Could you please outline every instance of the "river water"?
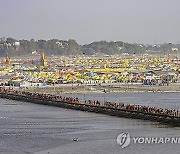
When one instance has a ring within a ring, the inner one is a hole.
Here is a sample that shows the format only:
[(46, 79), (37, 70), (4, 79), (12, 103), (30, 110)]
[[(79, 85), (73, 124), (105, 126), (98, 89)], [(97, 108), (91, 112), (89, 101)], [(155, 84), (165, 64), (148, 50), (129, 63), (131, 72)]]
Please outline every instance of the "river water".
[[(131, 138), (136, 137), (180, 137), (180, 128), (160, 124), (156, 122), (152, 122), (143, 120), (123, 118), (100, 114), (79, 111), (49, 106), (40, 105), (4, 99), (0, 99), (0, 153), (7, 153), (18, 154), (31, 153), (44, 154), (48, 153), (55, 154), (117, 154), (145, 154), (167, 154), (171, 153), (172, 154), (179, 153), (180, 144), (176, 144), (168, 143), (164, 144), (160, 143), (144, 144), (146, 143), (138, 144), (134, 144), (132, 138), (130, 145), (123, 149), (117, 144), (116, 139), (119, 134), (123, 132), (130, 132)], [(72, 94), (75, 96), (88, 99), (109, 100), (119, 102), (129, 102), (139, 104), (144, 104), (154, 106), (180, 109), (180, 98), (179, 93), (107, 93), (105, 94)], [(79, 141), (73, 141), (74, 138), (78, 138)]]

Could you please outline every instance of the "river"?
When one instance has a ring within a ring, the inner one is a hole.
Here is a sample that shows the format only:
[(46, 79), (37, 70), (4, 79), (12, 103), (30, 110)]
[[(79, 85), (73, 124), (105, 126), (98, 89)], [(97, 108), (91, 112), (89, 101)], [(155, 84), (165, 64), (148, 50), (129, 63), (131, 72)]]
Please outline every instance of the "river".
[[(130, 154), (132, 153), (136, 154), (140, 153), (153, 154), (170, 154), (178, 153), (180, 144), (170, 143), (163, 144), (159, 143), (147, 144), (144, 143), (140, 144), (134, 144), (131, 139), (131, 142), (129, 146), (123, 149), (117, 144), (116, 139), (119, 134), (123, 132), (130, 132), (131, 138), (135, 137), (180, 137), (180, 128), (160, 124), (156, 122), (134, 119), (130, 119), (100, 114), (79, 111), (49, 106), (27, 103), (4, 99), (0, 99), (0, 153), (13, 153), (22, 154), (29, 153), (44, 154), (48, 153), (55, 154), (117, 154)], [(73, 96), (77, 96), (81, 98), (92, 99), (97, 99), (103, 101), (109, 100), (119, 102), (127, 102), (139, 104), (143, 104), (153, 106), (180, 109), (180, 100), (179, 93), (107, 93), (105, 94), (73, 94)], [(72, 140), (78, 137), (78, 141), (74, 141)]]

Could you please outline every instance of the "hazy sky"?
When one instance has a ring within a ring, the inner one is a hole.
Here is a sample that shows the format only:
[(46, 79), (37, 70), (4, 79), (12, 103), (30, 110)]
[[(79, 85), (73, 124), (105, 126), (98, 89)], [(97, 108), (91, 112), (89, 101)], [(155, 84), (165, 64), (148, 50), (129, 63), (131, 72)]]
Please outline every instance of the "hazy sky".
[(180, 39), (180, 0), (0, 0), (0, 37), (13, 37), (19, 39), (50, 39), (54, 38), (66, 40), (69, 39), (74, 39), (81, 44), (85, 44), (100, 40), (115, 41), (120, 40), (132, 43), (136, 42), (141, 43), (161, 43), (168, 42), (177, 43)]

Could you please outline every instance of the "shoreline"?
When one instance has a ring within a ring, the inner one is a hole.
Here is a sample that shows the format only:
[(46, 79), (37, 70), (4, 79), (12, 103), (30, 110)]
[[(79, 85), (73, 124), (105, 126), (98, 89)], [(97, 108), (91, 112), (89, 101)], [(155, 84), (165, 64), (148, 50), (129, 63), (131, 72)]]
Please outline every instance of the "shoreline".
[(111, 84), (93, 85), (88, 85), (70, 84), (61, 84), (55, 85), (53, 86), (49, 85), (45, 87), (30, 87), (26, 88), (24, 87), (20, 88), (18, 87), (14, 87), (15, 91), (17, 88), (17, 90), (33, 92), (45, 93), (56, 94), (54, 93), (64, 94), (83, 93), (81, 94), (88, 93), (130, 93), (141, 93), (145, 92), (152, 93), (179, 93), (180, 91), (180, 83), (176, 83), (168, 86), (150, 86), (138, 84)]

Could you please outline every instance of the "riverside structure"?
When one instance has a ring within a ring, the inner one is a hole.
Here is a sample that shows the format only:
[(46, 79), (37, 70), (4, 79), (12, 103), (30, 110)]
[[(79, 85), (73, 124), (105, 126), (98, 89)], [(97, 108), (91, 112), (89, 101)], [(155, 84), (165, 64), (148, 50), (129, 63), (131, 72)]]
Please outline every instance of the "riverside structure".
[(12, 99), (13, 100), (28, 102), (38, 104), (48, 105), (61, 107), (64, 108), (74, 109), (77, 110), (86, 111), (98, 113), (105, 114), (122, 117), (147, 120), (155, 121), (180, 127), (180, 113), (178, 110), (172, 109), (164, 109), (160, 108), (141, 105), (132, 104), (128, 104), (111, 102), (101, 102), (97, 100), (79, 100), (78, 98), (74, 97), (67, 97), (56, 95), (48, 94), (36, 93), (20, 91), (13, 90), (4, 88), (5, 87), (0, 87), (0, 98)]

